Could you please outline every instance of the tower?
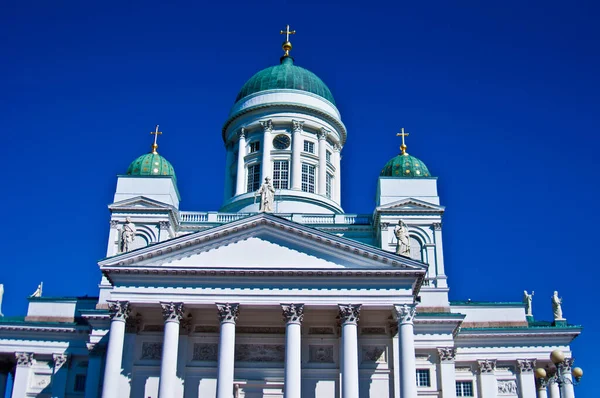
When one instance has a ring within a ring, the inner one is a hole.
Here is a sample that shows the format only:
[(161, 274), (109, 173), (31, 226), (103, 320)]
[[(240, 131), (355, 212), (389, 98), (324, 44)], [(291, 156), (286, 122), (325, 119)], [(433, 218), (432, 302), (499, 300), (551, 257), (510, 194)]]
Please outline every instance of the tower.
[(340, 152), (346, 140), (347, 133), (331, 92), (322, 80), (313, 73), (296, 65), (289, 53), (291, 47), (288, 25), (287, 38), (283, 45), (285, 53), (280, 60), (280, 64), (260, 71), (250, 78), (242, 87), (223, 127), (222, 134), (226, 149), (226, 168), (224, 202), (220, 211), (229, 212), (257, 212), (260, 206), (255, 201), (255, 193), (267, 176), (271, 179), (275, 190), (275, 213), (342, 213), (340, 194)]

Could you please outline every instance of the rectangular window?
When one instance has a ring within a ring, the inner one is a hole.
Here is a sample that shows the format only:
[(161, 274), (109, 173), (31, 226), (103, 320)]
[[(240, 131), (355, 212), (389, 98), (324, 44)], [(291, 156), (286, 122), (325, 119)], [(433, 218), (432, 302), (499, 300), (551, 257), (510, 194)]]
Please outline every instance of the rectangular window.
[(473, 385), (472, 381), (456, 381), (456, 393), (457, 397), (473, 397)]
[(289, 173), (289, 161), (274, 161), (273, 166), (273, 187), (276, 189), (288, 189)]
[(305, 140), (304, 143), (304, 152), (313, 153), (314, 155), (314, 143), (310, 141)]
[(253, 192), (258, 190), (260, 186), (260, 164), (255, 164), (248, 167), (247, 193), (248, 192)]
[(428, 369), (417, 369), (416, 372), (417, 387), (429, 387), (431, 386), (430, 377), (430, 370)]
[(331, 152), (328, 150), (326, 150), (326, 162), (330, 164), (331, 164)]
[(250, 153), (252, 153), (256, 152), (260, 150), (260, 143), (259, 141), (255, 141), (250, 143)]
[(326, 194), (327, 198), (331, 199), (332, 195), (332, 183), (333, 177), (331, 174), (327, 173), (326, 174)]
[(303, 163), (302, 166), (302, 181), (301, 185), (302, 191), (306, 192), (315, 193), (315, 166)]
[(85, 392), (86, 376), (85, 374), (78, 374), (75, 376), (75, 380), (74, 391), (77, 392)]

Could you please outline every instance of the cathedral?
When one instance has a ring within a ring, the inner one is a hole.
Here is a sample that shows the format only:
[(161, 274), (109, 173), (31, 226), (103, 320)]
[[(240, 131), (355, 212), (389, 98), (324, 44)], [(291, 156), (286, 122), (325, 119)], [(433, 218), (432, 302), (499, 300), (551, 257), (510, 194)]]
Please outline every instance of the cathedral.
[(157, 125), (150, 151), (133, 160), (117, 179), (110, 215), (106, 255), (98, 264), (102, 276), (97, 297), (45, 297), (41, 286), (29, 299), (28, 313), (19, 318), (0, 317), (0, 397), (107, 398), (339, 398), (575, 397), (573, 385), (582, 374), (574, 364), (570, 344), (581, 332), (581, 327), (568, 324), (562, 314), (560, 297), (555, 292), (553, 321), (535, 320), (531, 310), (531, 294), (524, 292), (522, 302), (450, 301), (443, 245), (443, 198), (438, 197), (438, 180), (423, 161), (409, 153), (402, 128), (400, 153), (382, 166), (375, 194), (377, 206), (357, 215), (343, 211), (340, 159), (348, 134), (332, 93), (320, 77), (298, 65), (291, 55), (288, 26), (280, 62), (256, 73), (241, 87), (222, 129), (225, 157), (223, 204), (218, 211), (181, 210), (175, 167), (159, 153)]

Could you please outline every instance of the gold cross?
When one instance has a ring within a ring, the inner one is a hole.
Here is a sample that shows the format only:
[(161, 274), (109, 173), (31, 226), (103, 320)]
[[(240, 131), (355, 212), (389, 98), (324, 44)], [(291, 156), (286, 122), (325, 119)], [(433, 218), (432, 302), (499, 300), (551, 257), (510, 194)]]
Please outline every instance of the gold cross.
[(290, 31), (289, 26), (288, 24), (285, 31), (281, 30), (279, 34), (286, 34), (286, 40), (283, 44), (282, 47), (285, 52), (285, 56), (289, 56), (289, 52), (292, 48), (292, 45), (289, 40), (289, 36), (292, 34), (296, 34), (296, 30)]
[(286, 42), (289, 41), (289, 35), (292, 34), (296, 34), (296, 32), (295, 30), (291, 31), (289, 29), (289, 25), (287, 25), (286, 30), (286, 31), (281, 30), (280, 33), (281, 34), (286, 34)]
[(405, 144), (405, 136), (407, 136), (410, 134), (404, 131), (406, 130), (403, 128), (401, 128), (401, 132), (396, 134), (398, 135), (396, 136), (401, 136), (402, 138), (402, 144), (400, 148), (402, 152), (403, 155), (406, 154), (406, 150), (407, 146)]
[(158, 135), (162, 135), (162, 132), (159, 131), (159, 125), (156, 125), (155, 129), (156, 130), (149, 133), (152, 135), (154, 135), (154, 142), (152, 146), (152, 152), (153, 154), (157, 154), (157, 150), (158, 146), (157, 143), (157, 139)]

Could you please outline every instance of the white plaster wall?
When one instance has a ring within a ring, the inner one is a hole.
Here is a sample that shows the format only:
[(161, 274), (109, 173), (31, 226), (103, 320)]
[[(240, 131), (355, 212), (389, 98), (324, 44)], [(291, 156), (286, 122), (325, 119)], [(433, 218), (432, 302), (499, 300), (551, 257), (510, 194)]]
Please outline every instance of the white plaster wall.
[(437, 178), (420, 178), (408, 179), (389, 177), (379, 177), (377, 193), (377, 206), (382, 206), (404, 198), (412, 198), (438, 205), (440, 204), (439, 197), (437, 191)]
[(154, 176), (145, 178), (136, 176), (127, 176), (123, 175), (118, 177), (114, 200), (116, 202), (140, 196), (144, 196), (157, 201), (179, 208), (179, 195), (172, 177), (162, 177)]
[(525, 322), (526, 320), (525, 311), (523, 306), (518, 304), (513, 305), (491, 305), (487, 306), (463, 305), (451, 305), (451, 313), (460, 313), (467, 315), (463, 322)]
[(27, 316), (42, 316), (46, 317), (50, 316), (55, 317), (74, 317), (76, 314), (77, 299), (74, 299), (69, 301), (59, 301), (55, 302), (41, 301), (29, 301)]

